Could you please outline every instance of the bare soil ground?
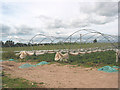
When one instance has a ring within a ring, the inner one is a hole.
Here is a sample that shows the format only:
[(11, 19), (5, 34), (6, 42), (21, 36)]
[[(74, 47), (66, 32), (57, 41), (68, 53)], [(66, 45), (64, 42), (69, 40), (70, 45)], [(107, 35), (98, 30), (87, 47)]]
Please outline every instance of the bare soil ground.
[(27, 62), (18, 63), (11, 61), (6, 61), (2, 62), (3, 71), (4, 71), (9, 74), (11, 74), (12, 77), (15, 77), (24, 78), (33, 82), (35, 82), (39, 83), (43, 82), (42, 87), (49, 88), (118, 88), (118, 72), (110, 73), (103, 72), (101, 71), (97, 71), (97, 69), (95, 68), (89, 68), (77, 67), (73, 67), (73, 65), (62, 65), (58, 63), (46, 65), (43, 65), (35, 67), (25, 68), (23, 69), (17, 68), (21, 65), (26, 63)]

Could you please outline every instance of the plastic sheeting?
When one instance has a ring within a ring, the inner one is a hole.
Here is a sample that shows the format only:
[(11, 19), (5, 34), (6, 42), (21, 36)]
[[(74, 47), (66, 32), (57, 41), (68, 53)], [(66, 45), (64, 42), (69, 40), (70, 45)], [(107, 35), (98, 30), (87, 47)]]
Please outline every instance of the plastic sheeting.
[(98, 70), (98, 71), (102, 71), (112, 73), (112, 72), (116, 72), (119, 71), (110, 66), (105, 66), (99, 69)]
[(0, 60), (1, 63), (3, 60)]
[(38, 65), (50, 64), (48, 62), (44, 61), (43, 61), (39, 63), (34, 65), (27, 63), (20, 66), (19, 67), (19, 68), (23, 68), (36, 67)]
[(14, 59), (9, 59), (9, 61), (14, 61)]
[(35, 65), (39, 65), (50, 64), (48, 62), (44, 61), (41, 62)]
[(36, 67), (36, 65), (32, 65), (28, 63), (24, 64), (18, 67), (21, 68), (25, 68), (32, 67)]
[(113, 68), (120, 68), (119, 66), (113, 66)]
[(0, 62), (7, 61), (16, 61), (14, 59), (11, 59), (7, 60), (0, 60)]

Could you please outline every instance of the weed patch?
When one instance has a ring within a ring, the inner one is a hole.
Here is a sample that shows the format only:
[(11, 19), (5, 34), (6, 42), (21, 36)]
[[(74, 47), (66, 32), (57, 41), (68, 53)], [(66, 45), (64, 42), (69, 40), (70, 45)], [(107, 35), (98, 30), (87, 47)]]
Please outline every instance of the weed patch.
[(2, 87), (5, 88), (30, 88), (39, 87), (35, 84), (32, 85), (32, 82), (29, 81), (21, 78), (11, 78), (10, 75), (8, 75), (3, 72), (2, 74), (4, 74), (2, 78), (2, 85), (3, 83)]

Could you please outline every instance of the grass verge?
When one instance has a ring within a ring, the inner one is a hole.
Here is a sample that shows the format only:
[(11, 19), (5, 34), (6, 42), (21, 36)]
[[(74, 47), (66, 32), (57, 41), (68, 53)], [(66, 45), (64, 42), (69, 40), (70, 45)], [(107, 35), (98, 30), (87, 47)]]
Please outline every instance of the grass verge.
[(6, 73), (2, 72), (2, 87), (5, 88), (33, 88), (38, 87), (37, 84), (38, 83), (34, 83), (29, 81), (25, 79), (19, 78), (11, 78), (9, 74), (4, 74)]

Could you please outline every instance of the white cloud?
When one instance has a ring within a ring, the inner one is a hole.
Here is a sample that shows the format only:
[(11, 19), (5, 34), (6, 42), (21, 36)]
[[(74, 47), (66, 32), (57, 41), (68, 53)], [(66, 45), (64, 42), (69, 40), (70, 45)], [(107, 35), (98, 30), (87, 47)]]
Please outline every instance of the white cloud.
[[(88, 3), (81, 0), (76, 1), (74, 0), (69, 0), (71, 1), (66, 0), (62, 1), (63, 0), (55, 2), (54, 0), (50, 2), (50, 1), (45, 0), (45, 1), (34, 2), (30, 1), (22, 2), (23, 1), (10, 2), (2, 1), (2, 2), (4, 5), (5, 6), (1, 8), (4, 10), (4, 13), (1, 13), (3, 18), (0, 22), (2, 24), (6, 26), (4, 27), (8, 28), (1, 33), (6, 34), (4, 33), (9, 34), (15, 38), (16, 35), (22, 38), (26, 38), (29, 39), (33, 36), (38, 33), (42, 33), (47, 35), (60, 36), (67, 36), (69, 35), (78, 29), (85, 28), (92, 28), (96, 30), (98, 29), (96, 28), (100, 28), (100, 31), (104, 30), (105, 33), (114, 32), (110, 34), (115, 34), (117, 33), (113, 31), (115, 30), (117, 31), (116, 25), (115, 25), (117, 21), (117, 3), (113, 2), (99, 2), (96, 0), (93, 1)], [(110, 25), (111, 28), (106, 28)], [(95, 1), (96, 1), (98, 2), (96, 3)], [(113, 25), (110, 24), (112, 23)]]
[(80, 9), (82, 13), (83, 12), (88, 15), (89, 15), (90, 21), (89, 20), (90, 23), (99, 24), (105, 24), (115, 20), (116, 18), (117, 20), (118, 14), (118, 3), (116, 2), (97, 2), (93, 3), (83, 3), (79, 4), (81, 5)]

